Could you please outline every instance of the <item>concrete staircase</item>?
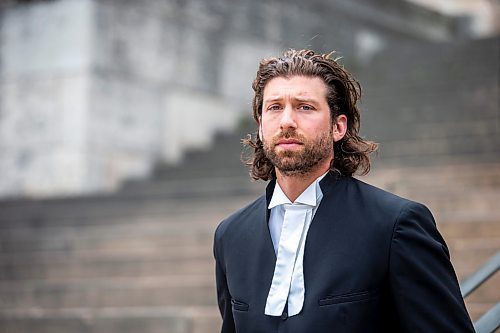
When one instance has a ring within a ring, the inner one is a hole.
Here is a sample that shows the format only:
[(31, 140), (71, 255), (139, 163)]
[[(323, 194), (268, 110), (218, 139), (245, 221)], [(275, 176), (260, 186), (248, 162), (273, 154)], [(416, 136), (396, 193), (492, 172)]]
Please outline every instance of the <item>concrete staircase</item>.
[(167, 193), (150, 197), (130, 193), (108, 196), (36, 201), (22, 200), (2, 202), (0, 208), (0, 332), (169, 332), (174, 333), (217, 332), (219, 317), (215, 305), (215, 297), (212, 250), (212, 239), (215, 226), (235, 208), (248, 201), (250, 194), (224, 195), (221, 201), (218, 196), (200, 194), (178, 198)]

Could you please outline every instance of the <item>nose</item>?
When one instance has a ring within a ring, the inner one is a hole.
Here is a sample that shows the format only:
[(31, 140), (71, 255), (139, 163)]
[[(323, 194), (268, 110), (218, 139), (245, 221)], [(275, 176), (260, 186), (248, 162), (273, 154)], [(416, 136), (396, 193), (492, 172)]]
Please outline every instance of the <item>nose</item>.
[(281, 115), (280, 124), (280, 129), (282, 130), (290, 128), (297, 128), (296, 117), (295, 113), (292, 107), (290, 106), (286, 106)]

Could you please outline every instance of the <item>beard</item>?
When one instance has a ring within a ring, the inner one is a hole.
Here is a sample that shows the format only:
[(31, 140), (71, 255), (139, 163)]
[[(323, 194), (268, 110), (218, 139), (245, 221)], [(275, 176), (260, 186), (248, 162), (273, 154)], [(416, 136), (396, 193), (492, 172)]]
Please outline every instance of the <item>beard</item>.
[[(312, 171), (320, 163), (333, 156), (333, 130), (326, 131), (316, 138), (310, 140), (302, 135), (297, 134), (294, 129), (284, 131), (267, 142), (263, 137), (263, 142), (264, 154), (281, 173), (286, 176), (303, 175)], [(302, 148), (298, 150), (290, 150), (276, 151), (276, 147), (280, 139), (292, 139), (300, 141)]]

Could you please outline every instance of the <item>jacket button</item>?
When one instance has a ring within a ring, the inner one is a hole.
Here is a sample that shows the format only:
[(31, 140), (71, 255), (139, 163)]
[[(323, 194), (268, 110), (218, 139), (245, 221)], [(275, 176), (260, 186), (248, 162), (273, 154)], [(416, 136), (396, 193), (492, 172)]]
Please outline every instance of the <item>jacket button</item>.
[(289, 317), (288, 316), (287, 312), (283, 312), (281, 316), (282, 321), (283, 320), (285, 320)]

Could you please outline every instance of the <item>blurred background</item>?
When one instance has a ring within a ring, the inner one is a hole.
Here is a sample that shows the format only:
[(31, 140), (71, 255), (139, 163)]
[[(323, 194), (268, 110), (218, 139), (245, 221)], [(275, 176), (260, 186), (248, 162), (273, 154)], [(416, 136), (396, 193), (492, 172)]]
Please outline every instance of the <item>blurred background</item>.
[[(242, 138), (256, 129), (251, 116), (252, 83), (260, 58), (278, 55), (287, 48), (310, 48), (323, 52), (336, 50), (342, 64), (360, 80), (363, 89), (362, 110), (362, 134), (381, 144), (371, 175), (360, 179), (429, 205), (447, 242), (460, 281), (464, 280), (500, 249), (500, 152), (499, 69), (500, 3), (496, 0), (256, 0), (23, 0), (1, 0), (0, 13), (0, 332), (124, 332), (211, 333), (220, 330), (213, 275), (212, 243), (214, 228), (224, 217), (263, 193), (264, 182), (251, 182), (240, 160)], [(495, 276), (465, 301), (474, 321), (500, 300), (500, 278)]]

